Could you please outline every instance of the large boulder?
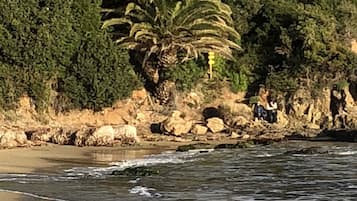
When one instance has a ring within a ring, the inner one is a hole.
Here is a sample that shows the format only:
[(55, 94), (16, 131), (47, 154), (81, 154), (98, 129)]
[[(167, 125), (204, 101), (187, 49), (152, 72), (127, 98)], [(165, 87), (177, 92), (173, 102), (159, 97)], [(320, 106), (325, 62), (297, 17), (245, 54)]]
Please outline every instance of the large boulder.
[(195, 124), (191, 130), (191, 133), (198, 135), (203, 135), (207, 133), (208, 129), (208, 128), (202, 125), (196, 124)]
[(322, 136), (326, 136), (330, 137), (335, 141), (353, 142), (357, 142), (357, 129), (332, 129), (330, 130), (326, 130), (322, 131), (320, 135)]
[(277, 113), (277, 123), (282, 127), (284, 127), (288, 125), (289, 124), (289, 120), (287, 115), (284, 113), (278, 110)]
[(251, 107), (250, 107), (246, 104), (242, 103), (238, 103), (233, 100), (226, 100), (226, 101), (222, 103), (219, 107), (220, 108), (222, 108), (227, 112), (234, 116), (242, 116), (246, 119), (251, 119), (253, 115), (253, 112)]
[(93, 140), (96, 142), (95, 145), (100, 146), (113, 145), (114, 141), (114, 135), (115, 131), (112, 126), (107, 125), (105, 126), (104, 126), (97, 128), (89, 138), (88, 140), (92, 141)]
[(17, 147), (24, 146), (28, 144), (27, 137), (25, 133), (21, 131), (6, 130), (4, 131), (0, 131), (0, 148), (12, 148)]
[(78, 130), (77, 129), (67, 128), (59, 128), (56, 133), (52, 136), (51, 141), (52, 143), (62, 145), (74, 145), (74, 143), (76, 135), (75, 135)]
[(75, 142), (74, 140), (74, 145), (79, 146), (95, 146), (96, 144), (96, 140), (93, 138), (89, 138), (96, 129), (95, 127), (84, 127), (80, 129), (76, 132)]
[(28, 131), (26, 131), (26, 133), (32, 141), (38, 141), (47, 142), (51, 142), (51, 140), (55, 134), (59, 132), (59, 129), (57, 128), (39, 128), (39, 129)]
[(176, 136), (180, 136), (183, 134), (187, 134), (191, 130), (192, 124), (193, 124), (191, 120), (188, 120), (184, 119), (184, 116), (182, 112), (178, 111), (175, 111), (171, 113), (171, 114), (167, 119), (162, 122), (162, 130), (163, 132), (168, 134), (172, 134)]
[(225, 126), (223, 120), (219, 118), (215, 117), (207, 119), (207, 124), (206, 126), (214, 133), (220, 132), (224, 130), (225, 128)]
[(121, 144), (134, 144), (140, 142), (140, 140), (138, 136), (137, 135), (137, 129), (135, 126), (129, 125), (122, 125), (118, 126), (115, 126), (113, 127), (114, 131), (114, 139), (119, 140), (123, 143)]

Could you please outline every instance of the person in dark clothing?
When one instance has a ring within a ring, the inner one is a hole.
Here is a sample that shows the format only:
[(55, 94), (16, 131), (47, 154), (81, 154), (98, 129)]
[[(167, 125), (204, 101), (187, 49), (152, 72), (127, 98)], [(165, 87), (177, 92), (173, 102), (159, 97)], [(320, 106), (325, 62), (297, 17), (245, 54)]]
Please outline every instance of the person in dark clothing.
[(277, 121), (277, 103), (274, 98), (269, 97), (267, 107), (266, 106), (267, 112), (267, 121), (270, 123), (276, 123)]
[(330, 110), (332, 115), (333, 123), (334, 127), (336, 122), (335, 119), (336, 121), (336, 116), (337, 116), (339, 112), (338, 107), (339, 109), (339, 99), (341, 98), (337, 88), (337, 86), (338, 85), (334, 84), (331, 91), (330, 98)]
[(344, 112), (346, 112), (346, 94), (344, 90), (342, 89), (338, 89), (337, 85), (335, 84), (334, 84), (331, 91), (330, 100), (330, 110), (332, 115), (333, 121), (333, 125), (334, 127), (338, 126), (338, 123), (341, 123), (341, 127), (345, 127), (345, 121)]
[(266, 120), (267, 118), (267, 113), (264, 107), (262, 107), (264, 106), (259, 103), (261, 102), (259, 102), (255, 104), (254, 111), (254, 118), (257, 118), (259, 120)]
[(342, 88), (341, 93), (341, 109), (346, 112), (347, 112), (346, 107), (347, 102), (346, 101), (346, 94), (344, 90)]

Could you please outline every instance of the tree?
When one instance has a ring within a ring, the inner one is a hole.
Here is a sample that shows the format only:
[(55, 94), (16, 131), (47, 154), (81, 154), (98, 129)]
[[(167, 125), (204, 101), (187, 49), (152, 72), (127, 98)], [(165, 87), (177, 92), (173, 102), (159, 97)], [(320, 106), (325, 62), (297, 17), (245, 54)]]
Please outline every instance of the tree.
[[(142, 66), (145, 71), (150, 77), (152, 81), (156, 84), (160, 101), (165, 102), (166, 97), (160, 97), (161, 91), (166, 89), (161, 85), (166, 83), (163, 74), (167, 68), (175, 67), (179, 63), (198, 57), (202, 53), (212, 51), (227, 58), (233, 59), (232, 50), (241, 48), (237, 43), (240, 37), (236, 30), (232, 27), (233, 23), (231, 16), (232, 13), (230, 7), (219, 0), (186, 0), (182, 1), (166, 0), (138, 0), (136, 3), (132, 2), (127, 5), (124, 16), (119, 18), (111, 18), (104, 21), (103, 28), (112, 27), (118, 26), (129, 25), (129, 30), (126, 36), (116, 38), (116, 42), (125, 47), (143, 53)], [(116, 9), (112, 9), (111, 12), (116, 12)]]

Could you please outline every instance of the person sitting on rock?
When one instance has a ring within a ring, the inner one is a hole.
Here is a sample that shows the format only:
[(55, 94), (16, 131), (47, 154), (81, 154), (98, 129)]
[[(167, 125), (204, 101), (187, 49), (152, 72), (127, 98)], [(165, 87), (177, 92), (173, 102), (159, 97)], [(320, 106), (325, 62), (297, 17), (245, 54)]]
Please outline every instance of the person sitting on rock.
[(254, 109), (254, 118), (260, 120), (266, 120), (267, 116), (267, 113), (263, 105), (258, 101), (255, 106)]
[(270, 123), (276, 123), (277, 121), (277, 103), (274, 98), (270, 97), (268, 99), (267, 108), (266, 106), (267, 114), (267, 121)]

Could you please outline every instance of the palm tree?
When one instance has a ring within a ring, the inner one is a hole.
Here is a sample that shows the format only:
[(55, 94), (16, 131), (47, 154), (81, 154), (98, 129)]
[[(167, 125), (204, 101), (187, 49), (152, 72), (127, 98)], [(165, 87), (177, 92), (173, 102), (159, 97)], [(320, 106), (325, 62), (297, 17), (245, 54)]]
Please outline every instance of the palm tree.
[[(130, 29), (128, 34), (122, 37), (116, 38), (117, 43), (126, 48), (136, 50), (144, 54), (142, 64), (143, 69), (147, 72), (151, 71), (152, 80), (159, 86), (166, 82), (158, 75), (166, 68), (174, 67), (177, 63), (186, 61), (193, 58), (197, 58), (199, 54), (211, 51), (229, 59), (233, 58), (232, 53), (232, 49), (238, 49), (241, 47), (235, 43), (239, 40), (240, 36), (233, 27), (233, 22), (231, 16), (231, 11), (230, 7), (219, 0), (184, 0), (180, 1), (174, 0), (137, 0), (127, 5), (124, 16), (120, 18), (113, 18), (105, 20), (103, 24), (103, 28), (126, 24), (130, 25)], [(156, 60), (156, 66), (152, 66), (152, 60)], [(109, 12), (115, 12), (115, 10), (109, 10)], [(164, 90), (162, 86), (158, 89)]]

